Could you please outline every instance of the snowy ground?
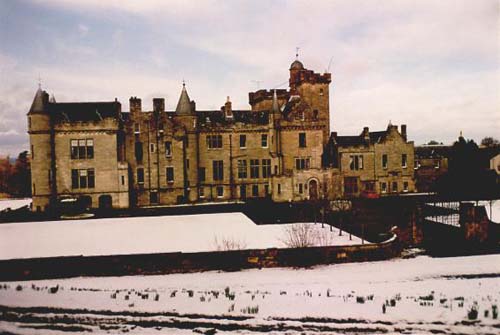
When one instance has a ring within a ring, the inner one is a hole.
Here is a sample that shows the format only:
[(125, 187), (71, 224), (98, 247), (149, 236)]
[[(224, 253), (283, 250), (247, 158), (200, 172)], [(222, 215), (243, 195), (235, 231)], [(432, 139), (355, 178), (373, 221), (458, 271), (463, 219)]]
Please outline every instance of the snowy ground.
[(15, 209), (31, 204), (32, 201), (30, 197), (25, 199), (0, 199), (0, 211), (1, 211), (8, 208), (13, 209)]
[(311, 241), (315, 245), (337, 245), (362, 244), (360, 238), (344, 233), (340, 237), (338, 230), (322, 224), (256, 225), (247, 217), (240, 213), (211, 214), (175, 216), (141, 217), (77, 220), (4, 224), (0, 225), (0, 259), (5, 259), (81, 255), (107, 255), (176, 252), (195, 252), (238, 249), (284, 248), (293, 227), (303, 227), (309, 236), (317, 236)]
[[(310, 269), (256, 269), (237, 272), (214, 272), (152, 276), (89, 278), (0, 283), (0, 330), (24, 334), (33, 334), (64, 329), (64, 333), (86, 331), (98, 334), (128, 332), (135, 334), (151, 333), (160, 334), (187, 334), (208, 329), (217, 329), (217, 334), (251, 334), (264, 333), (313, 334), (326, 332), (332, 334), (429, 334), (433, 333), (454, 334), (497, 334), (500, 327), (499, 317), (493, 318), (495, 306), (500, 307), (500, 254), (468, 257), (436, 258), (421, 256), (411, 259), (399, 259), (388, 261), (321, 266)], [(474, 307), (478, 310), (477, 319), (471, 320), (467, 314)]]

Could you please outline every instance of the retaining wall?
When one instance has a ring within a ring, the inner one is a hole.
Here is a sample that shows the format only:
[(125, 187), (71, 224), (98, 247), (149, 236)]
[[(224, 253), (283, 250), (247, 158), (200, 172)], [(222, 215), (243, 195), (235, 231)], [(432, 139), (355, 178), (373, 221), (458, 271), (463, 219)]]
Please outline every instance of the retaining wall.
[(216, 270), (233, 271), (249, 268), (276, 267), (306, 267), (319, 264), (325, 264), (381, 260), (397, 256), (401, 250), (395, 234), (390, 240), (381, 243), (347, 246), (338, 246), (295, 248), (226, 251), (191, 253), (170, 253), (102, 256), (91, 256), (87, 257), (79, 256), (7, 260), (0, 261), (0, 281), (11, 281), (74, 277), (81, 276), (104, 276), (149, 275)]

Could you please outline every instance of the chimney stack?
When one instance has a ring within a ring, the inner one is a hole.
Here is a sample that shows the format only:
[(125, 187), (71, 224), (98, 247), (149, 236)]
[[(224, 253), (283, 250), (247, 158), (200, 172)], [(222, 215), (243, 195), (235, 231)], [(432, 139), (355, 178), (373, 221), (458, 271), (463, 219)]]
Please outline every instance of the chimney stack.
[(161, 112), (165, 112), (165, 99), (163, 98), (153, 98), (153, 111), (158, 113)]
[(129, 108), (131, 113), (140, 113), (142, 110), (142, 106), (141, 99), (136, 97), (130, 97), (129, 102)]
[(406, 124), (402, 124), (401, 127), (401, 134), (405, 141), (407, 140), (407, 128)]
[(363, 134), (362, 134), (365, 141), (369, 141), (370, 140), (369, 131), (369, 127), (364, 127), (363, 130)]
[(227, 100), (224, 106), (224, 111), (226, 119), (227, 118), (233, 118), (232, 108), (232, 104), (229, 96), (227, 96)]

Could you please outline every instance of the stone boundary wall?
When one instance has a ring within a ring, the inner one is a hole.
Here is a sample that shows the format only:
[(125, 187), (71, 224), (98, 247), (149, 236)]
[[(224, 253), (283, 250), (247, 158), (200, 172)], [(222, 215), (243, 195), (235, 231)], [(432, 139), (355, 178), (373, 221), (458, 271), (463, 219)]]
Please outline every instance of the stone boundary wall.
[(338, 246), (295, 248), (282, 248), (224, 251), (192, 253), (171, 253), (103, 256), (78, 256), (4, 260), (0, 261), (0, 281), (14, 281), (65, 278), (83, 276), (114, 276), (137, 275), (151, 275), (193, 272), (216, 270), (233, 271), (251, 268), (276, 267), (307, 267), (320, 264), (327, 264), (383, 260), (400, 255), (401, 247), (395, 234), (391, 239), (381, 243), (346, 246)]

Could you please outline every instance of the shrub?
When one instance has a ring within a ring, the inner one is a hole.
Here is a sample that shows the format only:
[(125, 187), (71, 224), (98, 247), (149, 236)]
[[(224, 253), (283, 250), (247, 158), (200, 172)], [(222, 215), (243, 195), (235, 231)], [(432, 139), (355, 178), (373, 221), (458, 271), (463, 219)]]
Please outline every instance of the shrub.
[(356, 302), (362, 304), (366, 303), (365, 302), (365, 298), (362, 296), (357, 296), (356, 298)]
[(16, 288), (16, 291), (22, 291), (23, 287), (20, 285), (19, 284)]
[(492, 305), (492, 317), (493, 319), (497, 319), (498, 315), (498, 310), (497, 305)]
[(249, 314), (257, 314), (259, 311), (259, 307), (258, 305), (256, 306), (248, 306), (242, 309), (241, 310), (242, 313)]
[(477, 319), (478, 315), (478, 311), (477, 306), (475, 303), (468, 311), (467, 316), (469, 320), (473, 320)]

